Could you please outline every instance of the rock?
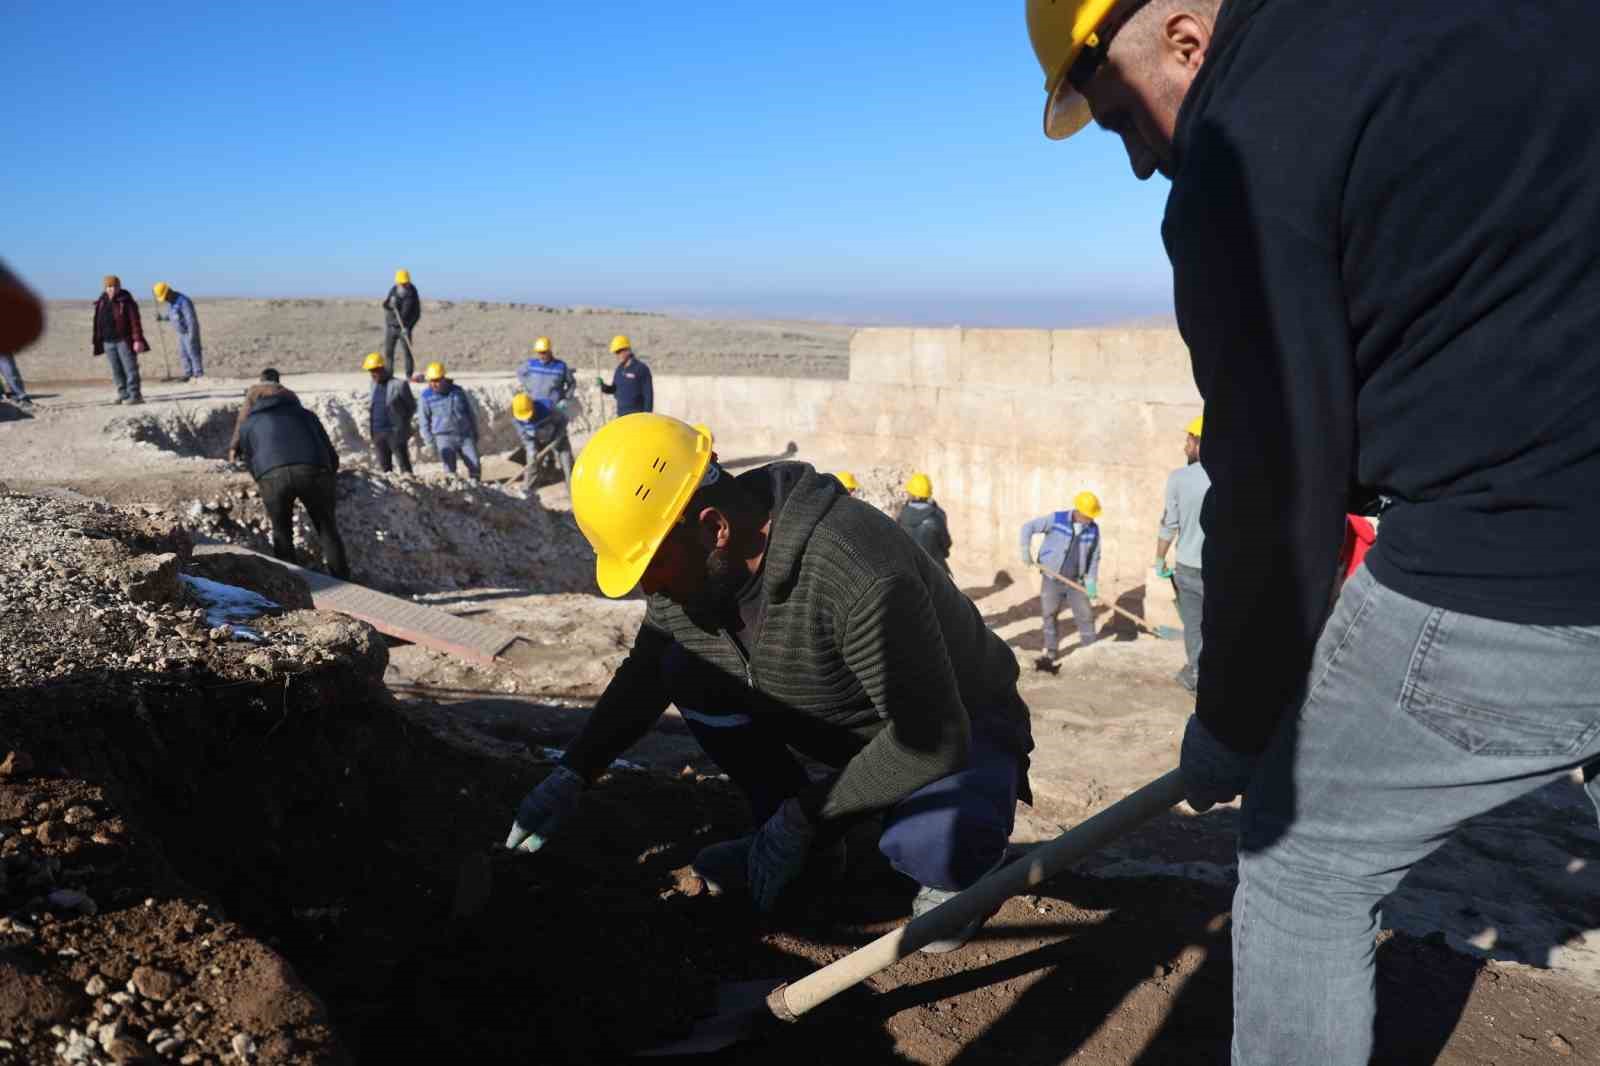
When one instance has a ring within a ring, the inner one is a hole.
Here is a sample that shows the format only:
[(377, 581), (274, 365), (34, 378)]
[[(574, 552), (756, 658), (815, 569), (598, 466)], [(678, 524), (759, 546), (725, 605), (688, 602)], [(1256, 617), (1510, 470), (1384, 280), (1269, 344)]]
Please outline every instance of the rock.
[(270, 671), (274, 668), (274, 661), (272, 655), (265, 650), (253, 652), (244, 659), (244, 665)]
[(78, 825), (95, 818), (95, 813), (92, 808), (81, 805), (70, 807), (65, 813), (62, 819), (69, 825)]
[(37, 839), (44, 844), (51, 845), (63, 843), (69, 834), (61, 823), (51, 820), (47, 820), (38, 827), (35, 834)]
[(179, 578), (179, 559), (175, 553), (168, 552), (157, 555), (136, 556), (125, 564), (120, 580), (123, 588), (128, 597), (136, 603), (151, 604), (169, 603), (178, 598), (182, 587)]
[(1553, 1034), (1548, 1042), (1550, 1046), (1558, 1056), (1566, 1057), (1570, 1056), (1575, 1052), (1572, 1044), (1560, 1034)]
[(24, 776), (34, 768), (34, 760), (24, 751), (13, 749), (6, 756), (3, 762), (0, 762), (0, 778), (20, 777)]
[(178, 1049), (181, 1045), (182, 1041), (172, 1038), (167, 1038), (155, 1044), (155, 1051), (159, 1054), (164, 1056), (169, 1055)]
[(88, 980), (84, 988), (85, 993), (92, 997), (99, 997), (105, 995), (109, 988), (109, 984), (102, 975), (96, 974)]
[(257, 1045), (254, 1039), (245, 1033), (238, 1033), (232, 1039), (231, 1046), (236, 1055), (243, 1059), (247, 1059), (255, 1053)]
[(142, 966), (135, 969), (130, 982), (136, 991), (145, 998), (160, 1001), (168, 1000), (178, 989), (182, 982), (177, 976), (166, 971), (151, 967)]
[(59, 889), (49, 893), (47, 899), (52, 906), (60, 909), (87, 915), (94, 915), (98, 913), (98, 907), (94, 900), (85, 893), (70, 889)]

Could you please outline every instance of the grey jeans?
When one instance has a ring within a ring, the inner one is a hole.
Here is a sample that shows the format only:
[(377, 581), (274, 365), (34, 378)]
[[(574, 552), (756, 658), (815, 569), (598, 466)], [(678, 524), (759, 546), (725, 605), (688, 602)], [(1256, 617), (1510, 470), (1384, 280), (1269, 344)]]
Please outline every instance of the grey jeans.
[(1061, 608), (1064, 603), (1070, 606), (1079, 633), (1081, 646), (1090, 646), (1096, 638), (1092, 607), (1085, 593), (1067, 586), (1047, 576), (1041, 576), (1041, 587), (1040, 596), (1042, 619), (1043, 654), (1053, 659), (1059, 656), (1059, 638), (1057, 620)]
[(1185, 672), (1191, 684), (1197, 684), (1199, 663), (1202, 646), (1202, 627), (1204, 589), (1201, 569), (1179, 564), (1174, 569), (1173, 581), (1177, 591), (1177, 607), (1183, 628), (1187, 664)]
[[(1241, 820), (1239, 882), (1233, 908), (1234, 992), (1233, 1066), (1366, 1066), (1372, 1050), (1375, 1013), (1374, 943), (1382, 902), (1414, 864), (1437, 848), (1460, 823), (1553, 781), (1600, 757), (1600, 627), (1514, 625), (1432, 607), (1384, 587), (1364, 567), (1346, 584), (1317, 646), (1303, 704), (1281, 722), (1247, 789)], [(1600, 782), (1591, 782), (1591, 793), (1600, 804)]]
[(105, 341), (104, 346), (105, 355), (109, 363), (118, 395), (121, 399), (137, 399), (142, 397), (142, 390), (138, 356), (134, 353), (131, 342), (123, 341)]
[(28, 398), (25, 385), (13, 355), (0, 352), (0, 377), (13, 397), (20, 400), (24, 400)]

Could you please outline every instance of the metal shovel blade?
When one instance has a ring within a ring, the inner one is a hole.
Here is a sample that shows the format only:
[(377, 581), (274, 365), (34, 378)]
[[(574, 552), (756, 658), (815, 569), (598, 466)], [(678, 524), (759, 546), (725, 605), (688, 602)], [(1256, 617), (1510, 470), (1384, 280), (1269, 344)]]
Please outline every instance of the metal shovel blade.
[(751, 1037), (775, 1020), (767, 1002), (769, 995), (783, 983), (776, 980), (765, 979), (721, 984), (718, 989), (712, 1013), (696, 1021), (689, 1036), (633, 1052), (633, 1057), (661, 1057), (706, 1054), (722, 1050)]

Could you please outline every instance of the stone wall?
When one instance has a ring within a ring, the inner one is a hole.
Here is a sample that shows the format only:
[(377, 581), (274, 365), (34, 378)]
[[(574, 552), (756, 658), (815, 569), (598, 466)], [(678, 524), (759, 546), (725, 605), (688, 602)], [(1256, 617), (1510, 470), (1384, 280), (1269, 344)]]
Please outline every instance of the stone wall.
[(1144, 583), (1152, 559), (1166, 476), (1183, 463), (1183, 426), (1202, 410), (1186, 349), (1174, 330), (1053, 330), (865, 329), (853, 335), (849, 382), (751, 378), (661, 377), (656, 380), (657, 410), (707, 424), (738, 449), (778, 453), (792, 440), (803, 457), (830, 466), (906, 465), (930, 474), (937, 498), (950, 514), (957, 566), (970, 573), (1005, 569), (1018, 574), (1017, 529), (1028, 518), (1070, 506), (1074, 493), (1087, 487), (1104, 501), (1102, 584), (1109, 592)]

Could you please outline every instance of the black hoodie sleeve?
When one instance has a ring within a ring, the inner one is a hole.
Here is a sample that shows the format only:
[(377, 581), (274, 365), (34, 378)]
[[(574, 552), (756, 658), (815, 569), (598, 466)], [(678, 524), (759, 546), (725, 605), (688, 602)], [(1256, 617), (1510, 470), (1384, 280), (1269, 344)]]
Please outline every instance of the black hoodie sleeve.
[(1338, 241), (1339, 167), (1327, 160), (1301, 157), (1288, 166), (1279, 154), (1229, 124), (1201, 119), (1179, 129), (1180, 164), (1162, 231), (1174, 269), (1176, 308), (1205, 406), (1204, 464), (1212, 482), (1201, 512), (1206, 593), (1196, 713), (1215, 736), (1237, 751), (1254, 754), (1265, 747), (1282, 715), (1297, 705), (1327, 611), (1342, 538), (1345, 505), (1353, 475), (1355, 362), (1347, 325)]

